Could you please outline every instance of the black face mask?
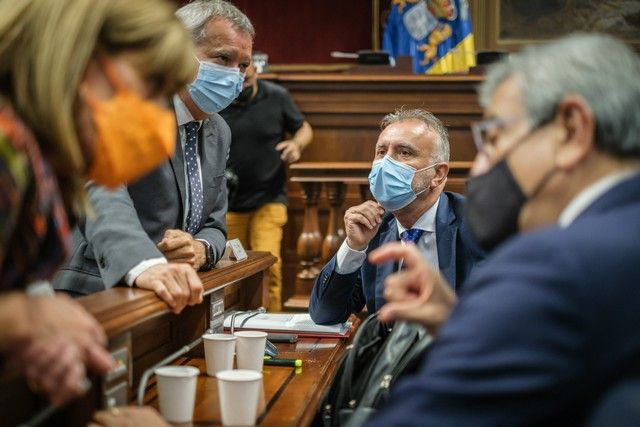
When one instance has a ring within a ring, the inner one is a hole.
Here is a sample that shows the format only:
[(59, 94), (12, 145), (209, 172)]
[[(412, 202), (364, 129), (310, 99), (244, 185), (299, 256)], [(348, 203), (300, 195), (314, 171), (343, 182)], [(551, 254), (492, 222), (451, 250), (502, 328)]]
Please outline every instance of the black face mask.
[(518, 231), (518, 218), (526, 199), (520, 187), (513, 176), (505, 159), (503, 159), (485, 173), (469, 179), (467, 183), (465, 215), (465, 219), (469, 226), (479, 245), (486, 250), (491, 250)]
[(253, 86), (249, 86), (245, 88), (244, 88), (238, 96), (233, 102), (235, 105), (239, 105), (242, 106), (246, 105), (250, 102), (251, 98), (253, 95)]

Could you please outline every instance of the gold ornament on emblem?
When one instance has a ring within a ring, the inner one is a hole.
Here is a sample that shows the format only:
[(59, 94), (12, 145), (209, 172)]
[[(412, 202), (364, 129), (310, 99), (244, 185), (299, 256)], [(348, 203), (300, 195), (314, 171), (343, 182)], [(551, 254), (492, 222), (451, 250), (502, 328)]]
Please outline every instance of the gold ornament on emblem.
[(418, 50), (424, 53), (424, 59), (419, 63), (424, 66), (434, 59), (437, 55), (437, 51), (438, 45), (448, 38), (452, 36), (452, 28), (447, 24), (439, 24), (431, 33), (428, 38), (428, 43), (418, 46)]
[(398, 12), (403, 14), (403, 10), (407, 3), (410, 4), (415, 4), (422, 0), (392, 0), (391, 6), (396, 5), (398, 5)]

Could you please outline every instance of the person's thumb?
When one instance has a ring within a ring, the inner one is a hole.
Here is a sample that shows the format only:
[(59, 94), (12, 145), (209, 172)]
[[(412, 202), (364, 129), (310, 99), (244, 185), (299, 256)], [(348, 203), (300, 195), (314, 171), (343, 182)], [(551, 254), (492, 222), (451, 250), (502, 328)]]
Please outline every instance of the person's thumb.
[(95, 372), (101, 374), (105, 374), (115, 367), (116, 363), (109, 353), (103, 348), (97, 345), (93, 345), (87, 349), (87, 364), (90, 369)]

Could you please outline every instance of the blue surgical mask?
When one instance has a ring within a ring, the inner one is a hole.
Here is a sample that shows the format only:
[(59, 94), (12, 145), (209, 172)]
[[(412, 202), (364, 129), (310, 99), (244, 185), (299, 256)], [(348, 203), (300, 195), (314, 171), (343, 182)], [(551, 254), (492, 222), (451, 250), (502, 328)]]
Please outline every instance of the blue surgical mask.
[(418, 170), (406, 164), (394, 160), (387, 155), (383, 159), (374, 161), (369, 175), (370, 191), (379, 204), (383, 206), (387, 211), (396, 211), (405, 207), (415, 200), (417, 196), (428, 189), (427, 187), (417, 193), (412, 188), (412, 183), (416, 173), (422, 171), (435, 167), (437, 163)]
[(227, 67), (204, 61), (200, 61), (198, 74), (195, 81), (188, 85), (188, 91), (196, 106), (205, 113), (212, 114), (220, 111), (227, 107), (240, 93), (242, 89), (244, 78), (244, 74), (240, 72), (238, 68)]

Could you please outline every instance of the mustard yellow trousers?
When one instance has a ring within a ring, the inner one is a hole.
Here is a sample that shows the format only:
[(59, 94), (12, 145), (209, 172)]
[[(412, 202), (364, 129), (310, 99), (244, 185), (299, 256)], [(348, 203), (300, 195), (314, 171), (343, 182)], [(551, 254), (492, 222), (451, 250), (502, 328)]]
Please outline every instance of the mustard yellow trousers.
[(255, 210), (246, 212), (227, 212), (226, 216), (228, 239), (239, 238), (245, 248), (258, 251), (267, 251), (273, 254), (277, 259), (276, 263), (270, 267), (269, 272), (270, 277), (269, 284), (269, 311), (281, 311), (282, 307), (281, 297), (282, 291), (282, 272), (281, 245), (283, 234), (283, 227), (287, 221), (287, 207), (281, 203), (268, 203)]

